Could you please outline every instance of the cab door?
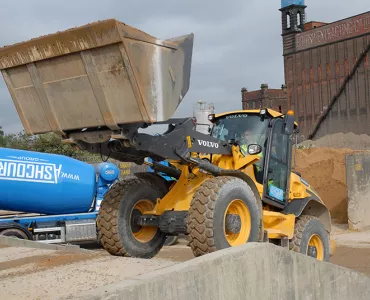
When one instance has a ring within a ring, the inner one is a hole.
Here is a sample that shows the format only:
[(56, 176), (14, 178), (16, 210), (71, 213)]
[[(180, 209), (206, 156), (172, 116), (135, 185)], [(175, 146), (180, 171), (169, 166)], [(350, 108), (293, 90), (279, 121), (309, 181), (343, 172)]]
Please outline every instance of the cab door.
[(288, 202), (289, 192), (289, 185), (291, 166), (292, 135), (286, 134), (285, 131), (285, 120), (279, 118), (272, 121), (272, 124), (269, 133), (268, 142), (266, 152), (266, 158), (264, 166), (264, 179), (263, 184), (264, 188), (263, 197), (264, 202), (276, 207), (282, 208), (285, 207)]

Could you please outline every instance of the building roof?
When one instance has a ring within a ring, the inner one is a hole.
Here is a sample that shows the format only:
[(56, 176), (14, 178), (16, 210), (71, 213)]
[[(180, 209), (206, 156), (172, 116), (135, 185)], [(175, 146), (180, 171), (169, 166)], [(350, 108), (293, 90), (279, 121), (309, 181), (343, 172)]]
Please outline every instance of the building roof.
[(272, 98), (285, 98), (286, 96), (286, 94), (284, 90), (280, 89), (266, 89), (265, 91), (263, 90), (249, 91), (251, 92), (245, 91), (243, 92), (244, 98), (243, 96), (243, 101), (249, 101), (258, 100), (263, 98), (263, 93), (269, 97)]

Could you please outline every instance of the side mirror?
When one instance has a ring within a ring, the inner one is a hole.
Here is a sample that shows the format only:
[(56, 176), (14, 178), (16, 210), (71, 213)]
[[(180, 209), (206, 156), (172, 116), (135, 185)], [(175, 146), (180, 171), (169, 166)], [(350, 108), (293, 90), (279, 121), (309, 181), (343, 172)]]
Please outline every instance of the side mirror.
[(256, 144), (250, 144), (248, 147), (248, 154), (253, 155), (254, 155), (258, 154), (262, 152), (262, 147), (260, 145)]
[(284, 133), (284, 134), (288, 135), (292, 135), (294, 131), (294, 116), (290, 115), (285, 115), (284, 120), (285, 120)]
[(209, 114), (208, 117), (208, 119), (212, 124), (215, 120), (215, 114)]

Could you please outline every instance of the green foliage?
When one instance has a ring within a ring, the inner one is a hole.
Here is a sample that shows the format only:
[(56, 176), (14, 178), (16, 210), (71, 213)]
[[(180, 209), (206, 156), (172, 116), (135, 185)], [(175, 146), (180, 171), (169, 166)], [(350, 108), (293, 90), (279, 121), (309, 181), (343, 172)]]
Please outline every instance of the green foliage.
[(101, 161), (100, 155), (92, 154), (85, 151), (80, 150), (78, 147), (74, 147), (68, 144), (63, 144), (60, 137), (53, 133), (48, 133), (39, 135), (31, 136), (28, 135), (23, 131), (17, 134), (6, 134), (0, 125), (0, 147), (7, 148), (24, 150), (28, 150), (38, 152), (57, 154), (66, 156), (78, 159), (83, 161), (90, 162), (96, 162)]
[(0, 147), (10, 148), (17, 149), (27, 150), (28, 148), (30, 138), (23, 132), (21, 132), (17, 134), (5, 134), (1, 127), (0, 128)]

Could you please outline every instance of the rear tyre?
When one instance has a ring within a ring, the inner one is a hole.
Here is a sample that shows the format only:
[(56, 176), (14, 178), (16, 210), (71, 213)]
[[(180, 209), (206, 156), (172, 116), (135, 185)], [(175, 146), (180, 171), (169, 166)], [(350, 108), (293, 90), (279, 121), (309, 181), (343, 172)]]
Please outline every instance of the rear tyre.
[(133, 217), (140, 215), (153, 209), (157, 198), (162, 198), (164, 193), (158, 189), (149, 182), (145, 180), (135, 178), (122, 181), (115, 184), (107, 193), (102, 202), (97, 220), (97, 224), (100, 243), (111, 255), (144, 258), (152, 258), (158, 253), (165, 243), (166, 235), (155, 227), (142, 227), (133, 223)]
[(3, 236), (11, 237), (13, 238), (24, 239), (28, 240), (29, 239), (26, 233), (19, 229), (13, 228), (9, 229), (6, 229), (0, 232), (0, 235)]
[(260, 214), (256, 199), (251, 189), (246, 182), (238, 178), (230, 177), (219, 177), (209, 179), (200, 186), (193, 197), (187, 220), (190, 246), (195, 256), (199, 256), (219, 250), (234, 246), (242, 245), (248, 242), (257, 242), (259, 238), (260, 224)]
[(296, 252), (304, 254), (317, 259), (321, 261), (329, 261), (330, 253), (330, 248), (329, 237), (324, 226), (318, 218), (313, 216), (307, 215), (301, 215), (297, 220), (295, 226), (294, 234), (293, 238), (290, 243), (290, 249)]

